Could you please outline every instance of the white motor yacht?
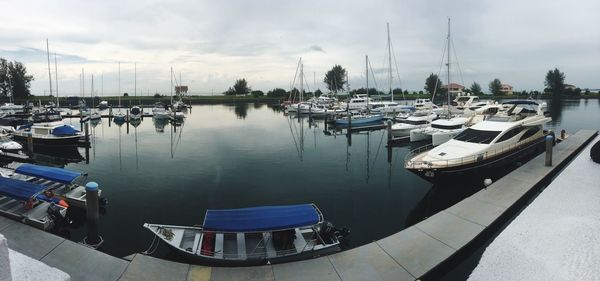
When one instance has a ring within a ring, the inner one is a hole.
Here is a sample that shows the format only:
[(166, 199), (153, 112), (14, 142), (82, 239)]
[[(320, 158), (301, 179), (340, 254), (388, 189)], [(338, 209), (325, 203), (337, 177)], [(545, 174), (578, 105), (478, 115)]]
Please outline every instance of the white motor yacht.
[[(506, 113), (489, 117), (485, 120), (466, 129), (452, 139), (430, 150), (420, 148), (408, 154), (405, 163), (405, 167), (414, 173), (429, 181), (435, 182), (440, 180), (475, 172), (480, 173), (483, 168), (496, 168), (509, 163), (515, 163), (518, 159), (543, 150), (545, 143), (544, 139), (547, 134), (543, 130), (543, 125), (552, 120), (544, 115), (543, 106), (531, 101), (516, 101), (507, 103), (512, 106)], [(531, 107), (538, 106), (537, 110)]]
[(413, 142), (420, 141), (431, 140), (433, 146), (439, 145), (447, 141), (457, 135), (465, 129), (465, 125), (469, 118), (459, 117), (447, 119), (439, 119), (431, 122), (427, 127), (416, 129), (410, 130), (410, 141)]
[(410, 138), (410, 131), (416, 129), (427, 127), (429, 124), (431, 122), (437, 118), (437, 114), (433, 113), (425, 114), (420, 114), (416, 113), (406, 118), (396, 119), (397, 123), (393, 124), (391, 128), (391, 132), (394, 137), (399, 138)]

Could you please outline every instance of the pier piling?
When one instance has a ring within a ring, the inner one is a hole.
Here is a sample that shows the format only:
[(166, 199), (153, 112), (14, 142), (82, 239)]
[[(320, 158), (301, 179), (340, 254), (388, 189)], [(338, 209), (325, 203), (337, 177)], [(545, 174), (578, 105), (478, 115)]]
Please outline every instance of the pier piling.
[(545, 166), (552, 166), (552, 153), (554, 141), (554, 137), (553, 135), (549, 135), (545, 137), (546, 143), (546, 147), (545, 162)]
[(84, 239), (83, 243), (97, 249), (103, 241), (98, 232), (99, 207), (98, 188), (98, 184), (95, 182), (88, 182), (85, 187), (86, 191), (86, 205), (87, 231), (87, 235)]
[(389, 144), (392, 140), (392, 122), (393, 121), (389, 120), (387, 122), (387, 138)]

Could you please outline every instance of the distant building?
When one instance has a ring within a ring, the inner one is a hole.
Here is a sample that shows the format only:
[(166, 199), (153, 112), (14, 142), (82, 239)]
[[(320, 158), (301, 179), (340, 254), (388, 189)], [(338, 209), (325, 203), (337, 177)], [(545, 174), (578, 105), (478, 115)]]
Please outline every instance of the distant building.
[(187, 94), (188, 90), (188, 86), (175, 86), (175, 90), (176, 94)]
[(513, 86), (512, 86), (508, 84), (501, 84), (501, 87), (500, 92), (504, 95), (513, 95)]
[(577, 87), (575, 85), (569, 84), (565, 84), (564, 87), (565, 85), (565, 90), (575, 90)]
[(449, 87), (449, 91), (451, 94), (455, 94), (457, 96), (461, 96), (465, 95), (465, 91), (464, 93), (465, 86), (461, 85), (457, 83), (450, 83), (448, 86), (443, 84), (442, 89), (448, 89)]

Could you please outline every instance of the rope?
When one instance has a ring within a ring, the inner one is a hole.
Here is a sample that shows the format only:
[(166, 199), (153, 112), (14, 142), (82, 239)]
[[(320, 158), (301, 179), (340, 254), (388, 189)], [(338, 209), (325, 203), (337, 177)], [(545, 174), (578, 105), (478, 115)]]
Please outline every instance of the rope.
[(155, 234), (154, 237), (148, 249), (142, 252), (142, 254), (147, 255), (151, 255), (155, 252), (158, 247), (159, 242), (155, 244), (156, 239), (157, 241), (157, 237)]

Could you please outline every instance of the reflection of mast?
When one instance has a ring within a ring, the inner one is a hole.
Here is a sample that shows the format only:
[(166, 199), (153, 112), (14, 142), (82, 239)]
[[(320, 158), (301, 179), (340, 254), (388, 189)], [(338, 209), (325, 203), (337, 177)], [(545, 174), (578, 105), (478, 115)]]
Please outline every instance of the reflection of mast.
[(119, 125), (119, 157), (120, 171), (122, 171), (122, 140), (121, 136), (122, 136), (121, 132), (122, 126)]
[(139, 163), (138, 154), (137, 131), (137, 126), (134, 126), (135, 145), (136, 164), (136, 170), (139, 169)]
[(367, 131), (367, 151), (367, 156), (366, 160), (367, 164), (366, 183), (370, 182), (369, 181), (370, 173), (370, 133), (371, 132)]

